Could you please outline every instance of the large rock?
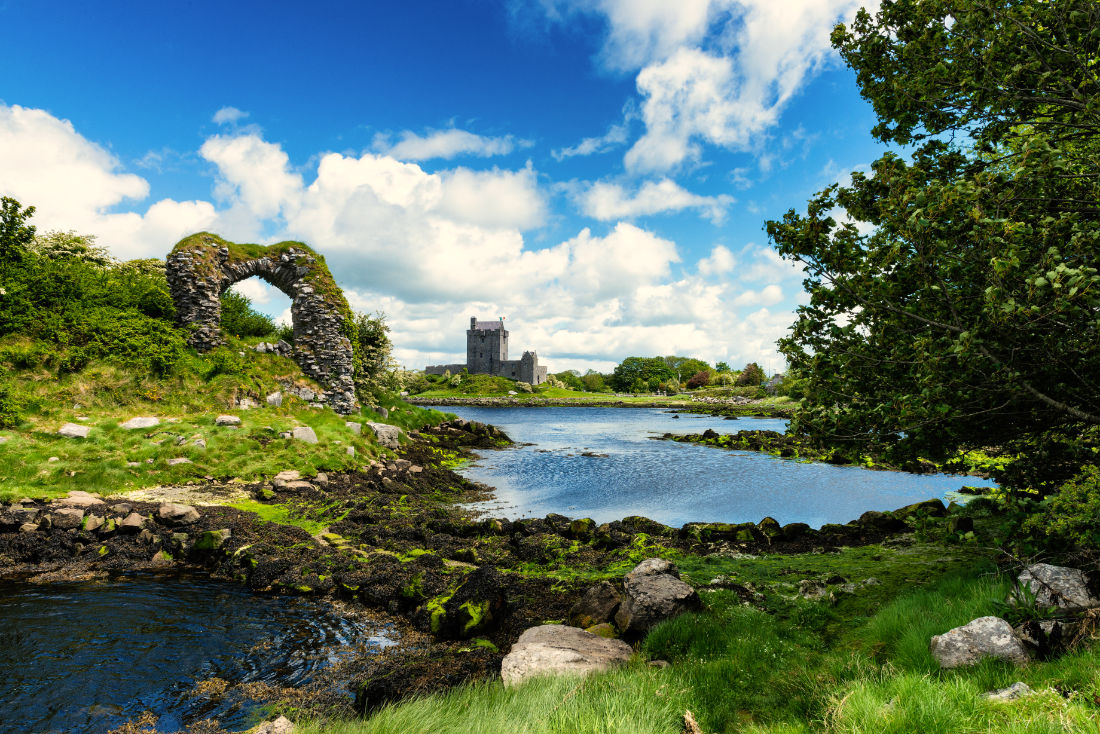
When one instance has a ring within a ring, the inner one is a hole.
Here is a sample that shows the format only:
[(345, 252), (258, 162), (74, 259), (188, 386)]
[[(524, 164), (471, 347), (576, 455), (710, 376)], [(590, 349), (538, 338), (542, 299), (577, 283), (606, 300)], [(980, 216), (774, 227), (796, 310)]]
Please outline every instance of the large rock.
[(234, 415), (223, 414), (217, 416), (215, 419), (215, 426), (239, 426), (241, 423), (241, 418)]
[(274, 476), (272, 483), (275, 488), (284, 488), (288, 483), (298, 481), (301, 477), (300, 471), (295, 470), (283, 470)]
[(318, 444), (318, 438), (313, 428), (306, 426), (300, 426), (293, 429), (292, 434), (292, 438), (296, 440), (312, 444)]
[(444, 639), (470, 639), (498, 628), (508, 610), (507, 581), (501, 573), (491, 566), (481, 566), (467, 575), (462, 583), (450, 597), (430, 600), (426, 605), (431, 631), (437, 636)]
[(978, 664), (983, 658), (991, 657), (1015, 664), (1023, 664), (1029, 662), (1030, 658), (1023, 643), (1015, 634), (1008, 622), (998, 617), (989, 616), (976, 619), (966, 625), (932, 637), (930, 644), (932, 654), (942, 668), (953, 668)]
[(396, 450), (400, 445), (399, 439), (402, 433), (401, 429), (396, 426), (381, 423), (371, 422), (367, 422), (363, 425), (370, 429), (373, 433), (378, 443), (387, 448)]
[(296, 730), (295, 725), (288, 719), (284, 716), (280, 716), (273, 720), (263, 722), (247, 732), (247, 734), (293, 734)]
[(136, 512), (132, 512), (118, 523), (118, 528), (121, 532), (135, 534), (139, 532), (143, 529), (145, 522), (145, 517)]
[(78, 528), (82, 525), (84, 514), (84, 510), (77, 508), (62, 508), (53, 512), (50, 517), (52, 528), (65, 529)]
[(678, 568), (672, 562), (662, 558), (652, 558), (644, 560), (640, 563), (623, 578), (627, 580), (648, 576), (665, 574), (674, 576), (678, 576), (679, 572)]
[(1028, 567), (1018, 577), (1020, 587), (1029, 589), (1035, 596), (1037, 604), (1042, 607), (1056, 607), (1063, 610), (1074, 611), (1099, 606), (1100, 602), (1089, 592), (1087, 579), (1081, 570), (1057, 566), (1039, 562)]
[(90, 430), (89, 426), (72, 423), (66, 423), (56, 432), (61, 436), (69, 438), (86, 438), (89, 434)]
[(586, 629), (613, 620), (623, 597), (612, 583), (604, 581), (599, 584), (589, 588), (578, 603), (573, 606), (569, 612), (568, 619), (570, 625)]
[(99, 497), (83, 491), (74, 490), (69, 493), (67, 497), (55, 501), (55, 504), (65, 507), (71, 507), (88, 508), (103, 505), (104, 501)]
[(557, 674), (583, 675), (592, 672), (605, 670), (629, 661), (632, 654), (631, 646), (619, 640), (607, 639), (577, 628), (560, 625), (545, 625), (527, 629), (521, 635), (501, 664), (501, 677), (506, 685), (513, 685), (533, 676)]
[(173, 526), (179, 526), (192, 524), (200, 519), (200, 514), (195, 508), (188, 505), (173, 503), (164, 503), (159, 506), (157, 513), (157, 517), (159, 521), (166, 525)]
[(155, 417), (134, 417), (118, 425), (120, 428), (130, 430), (150, 428), (159, 425), (159, 419)]
[(670, 563), (661, 559), (648, 559), (624, 577), (624, 598), (615, 616), (615, 623), (624, 634), (641, 635), (661, 621), (700, 608), (700, 600), (694, 589), (671, 574), (658, 571), (662, 568), (675, 569)]

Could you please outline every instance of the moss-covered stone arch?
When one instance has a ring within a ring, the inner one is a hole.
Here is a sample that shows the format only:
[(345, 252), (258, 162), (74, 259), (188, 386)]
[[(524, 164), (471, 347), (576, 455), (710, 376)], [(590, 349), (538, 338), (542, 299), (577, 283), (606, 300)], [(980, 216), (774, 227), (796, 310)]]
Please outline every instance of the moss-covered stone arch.
[(199, 351), (208, 351), (223, 342), (219, 328), (221, 313), (220, 297), (234, 283), (255, 276), (277, 287), (290, 298), (294, 335), (294, 358), (304, 372), (324, 386), (326, 402), (339, 413), (348, 414), (358, 409), (354, 383), (355, 319), (342, 292), (335, 282), (322, 256), (301, 242), (288, 241), (268, 246), (231, 243), (212, 233), (201, 232), (183, 239), (173, 249), (166, 260), (166, 274), (180, 325), (190, 329), (188, 343)]

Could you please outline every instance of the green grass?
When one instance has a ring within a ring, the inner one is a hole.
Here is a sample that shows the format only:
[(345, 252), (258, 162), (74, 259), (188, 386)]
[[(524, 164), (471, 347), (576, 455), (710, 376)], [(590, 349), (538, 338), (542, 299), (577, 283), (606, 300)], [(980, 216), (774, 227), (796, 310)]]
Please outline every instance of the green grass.
[[(211, 478), (256, 480), (286, 469), (297, 469), (305, 475), (358, 468), (386, 451), (375, 444), (369, 430), (355, 436), (345, 425), (345, 421), (384, 421), (410, 430), (444, 420), (446, 414), (411, 406), (389, 395), (382, 398), (390, 417), (383, 419), (369, 409), (361, 415), (341, 416), (326, 408), (318, 410), (284, 391), (282, 407), (270, 407), (263, 399), (287, 381), (316, 388), (290, 359), (250, 351), (251, 340), (231, 340), (231, 345), (205, 355), (189, 354), (171, 375), (161, 378), (101, 361), (76, 374), (59, 377), (43, 367), (10, 371), (7, 381), (20, 402), (23, 419), (15, 428), (0, 431), (7, 441), (0, 444), (0, 501), (23, 497), (56, 497), (77, 489), (105, 494)], [(132, 430), (118, 428), (121, 423), (134, 416), (156, 416), (162, 421), (156, 428)], [(311, 426), (320, 440), (316, 445), (278, 436), (298, 426)], [(69, 421), (91, 427), (88, 439), (62, 438), (55, 431)], [(214, 426), (218, 414), (234, 414), (243, 420), (238, 429)], [(242, 396), (250, 396), (260, 406), (249, 409), (232, 408)], [(169, 466), (167, 461), (185, 457), (193, 463)], [(196, 436), (205, 440), (206, 448), (194, 446)], [(347, 455), (349, 445), (355, 449), (355, 457)]]

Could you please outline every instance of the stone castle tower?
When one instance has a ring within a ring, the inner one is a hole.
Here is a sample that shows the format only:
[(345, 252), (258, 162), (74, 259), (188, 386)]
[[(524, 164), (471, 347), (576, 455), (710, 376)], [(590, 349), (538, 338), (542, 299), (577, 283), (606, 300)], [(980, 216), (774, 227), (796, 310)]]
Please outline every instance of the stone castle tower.
[(508, 341), (509, 333), (504, 327), (503, 318), (496, 321), (479, 321), (476, 317), (472, 317), (467, 332), (467, 360), (466, 364), (434, 365), (425, 367), (425, 373), (441, 375), (448, 371), (454, 374), (466, 369), (471, 374), (486, 374), (506, 377), (534, 385), (546, 382), (548, 370), (547, 366), (539, 366), (536, 351), (525, 351), (520, 360), (508, 360)]

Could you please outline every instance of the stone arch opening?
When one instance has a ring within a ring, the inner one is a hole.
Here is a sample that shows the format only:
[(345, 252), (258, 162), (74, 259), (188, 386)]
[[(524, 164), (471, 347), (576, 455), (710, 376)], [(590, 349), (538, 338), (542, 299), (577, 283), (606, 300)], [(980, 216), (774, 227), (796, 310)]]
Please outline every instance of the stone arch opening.
[(305, 373), (321, 384), (325, 390), (324, 401), (339, 413), (348, 414), (358, 410), (354, 387), (354, 363), (352, 342), (348, 336), (354, 333), (354, 321), (348, 304), (321, 256), (300, 242), (284, 242), (269, 246), (235, 244), (209, 233), (200, 233), (186, 238), (175, 246), (166, 261), (166, 272), (179, 323), (190, 330), (187, 342), (199, 351), (207, 351), (223, 343), (220, 330), (221, 308), (220, 296), (233, 284), (257, 276), (290, 297), (294, 340), (293, 357)]

